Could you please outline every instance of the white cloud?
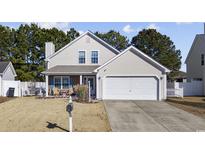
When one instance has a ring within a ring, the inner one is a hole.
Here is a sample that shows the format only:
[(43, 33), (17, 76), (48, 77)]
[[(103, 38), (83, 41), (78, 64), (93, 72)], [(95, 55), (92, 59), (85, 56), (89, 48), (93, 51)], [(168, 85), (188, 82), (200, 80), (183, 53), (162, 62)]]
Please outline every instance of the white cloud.
[(78, 31), (80, 35), (84, 33), (84, 31), (80, 30)]
[[(64, 32), (69, 31), (70, 28), (68, 27), (70, 26), (69, 23), (70, 22), (40, 22), (36, 23), (39, 27), (47, 29), (55, 28), (54, 27), (60, 30), (63, 30)], [(30, 24), (29, 22), (28, 24)]]
[(135, 31), (135, 29), (134, 29), (129, 25), (127, 25), (123, 27), (123, 31), (126, 33), (130, 33)]
[(192, 24), (192, 22), (176, 22), (177, 25), (188, 24)]
[(160, 29), (158, 25), (157, 27), (157, 25), (153, 23), (149, 25), (148, 24), (147, 29), (154, 29), (159, 30)]

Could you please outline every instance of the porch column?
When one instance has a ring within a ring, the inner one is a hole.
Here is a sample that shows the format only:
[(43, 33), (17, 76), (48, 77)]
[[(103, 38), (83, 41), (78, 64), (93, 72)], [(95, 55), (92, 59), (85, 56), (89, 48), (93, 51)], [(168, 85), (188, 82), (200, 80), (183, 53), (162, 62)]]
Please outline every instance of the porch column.
[(48, 97), (48, 75), (45, 75), (46, 81), (46, 97)]
[(80, 75), (80, 85), (82, 85), (82, 75)]

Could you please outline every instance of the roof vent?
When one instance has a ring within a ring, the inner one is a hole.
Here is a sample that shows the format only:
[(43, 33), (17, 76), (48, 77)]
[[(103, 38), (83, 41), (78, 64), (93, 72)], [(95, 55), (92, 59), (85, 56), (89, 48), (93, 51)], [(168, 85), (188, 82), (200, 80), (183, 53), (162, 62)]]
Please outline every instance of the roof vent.
[(86, 39), (86, 43), (90, 43), (90, 38), (88, 36)]

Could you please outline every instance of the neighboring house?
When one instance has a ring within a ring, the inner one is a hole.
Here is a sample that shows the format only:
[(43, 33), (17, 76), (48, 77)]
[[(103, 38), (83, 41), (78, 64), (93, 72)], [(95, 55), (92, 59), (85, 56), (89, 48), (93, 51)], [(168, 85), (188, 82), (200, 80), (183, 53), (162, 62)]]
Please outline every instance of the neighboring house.
[(92, 33), (89, 31), (83, 34), (55, 53), (55, 47), (52, 42), (47, 42), (45, 51), (46, 59), (45, 59), (47, 68), (46, 71), (42, 72), (45, 76), (46, 80), (46, 96), (50, 95), (49, 90), (55, 87), (62, 89), (66, 89), (73, 85), (80, 84), (87, 84), (90, 80), (91, 91), (91, 95), (97, 99), (109, 99), (140, 100), (159, 100), (166, 99), (167, 95), (166, 87), (167, 81), (167, 74), (169, 70), (139, 50), (132, 46), (120, 52)]
[(187, 81), (190, 83), (195, 84), (195, 83), (200, 85), (198, 86), (196, 85), (190, 89), (196, 89), (193, 91), (199, 91), (199, 94), (191, 94), (194, 95), (205, 95), (205, 58), (205, 23), (204, 25), (204, 34), (198, 34), (196, 35), (191, 47), (191, 48), (185, 61), (187, 70)]
[(0, 96), (4, 95), (3, 94), (3, 81), (6, 80), (14, 81), (15, 80), (16, 74), (15, 70), (11, 62), (0, 62)]
[(190, 50), (187, 57), (185, 61), (187, 69), (187, 80), (189, 81), (193, 80), (198, 81), (202, 81), (204, 78), (205, 69), (204, 71), (205, 59), (205, 34), (198, 34), (196, 35)]

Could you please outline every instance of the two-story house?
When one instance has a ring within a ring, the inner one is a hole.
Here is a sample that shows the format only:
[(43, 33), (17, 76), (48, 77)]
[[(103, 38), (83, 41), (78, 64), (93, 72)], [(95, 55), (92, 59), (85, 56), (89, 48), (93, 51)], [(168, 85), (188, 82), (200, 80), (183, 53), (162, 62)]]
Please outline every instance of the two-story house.
[(55, 87), (62, 89), (66, 89), (77, 84), (88, 84), (88, 80), (90, 82), (91, 94), (97, 99), (113, 99), (146, 100), (159, 100), (166, 99), (166, 86), (168, 69), (157, 62), (139, 50), (132, 46), (129, 47), (121, 52), (116, 49), (101, 39), (96, 36), (91, 32), (87, 31), (55, 53), (55, 45), (51, 42), (47, 42), (45, 50), (47, 68), (44, 72), (46, 80), (46, 96), (50, 95), (49, 90)]
[(187, 70), (187, 77), (188, 81), (194, 80), (198, 81), (202, 81), (204, 79), (204, 75), (205, 55), (205, 24), (204, 27), (204, 34), (197, 34), (195, 37), (189, 52), (187, 57), (185, 61)]
[(185, 61), (186, 65), (187, 73), (187, 80), (188, 82), (195, 81), (202, 81), (202, 92), (204, 96), (205, 94), (205, 59), (205, 23), (204, 26), (204, 34), (197, 34), (195, 37), (189, 52)]

